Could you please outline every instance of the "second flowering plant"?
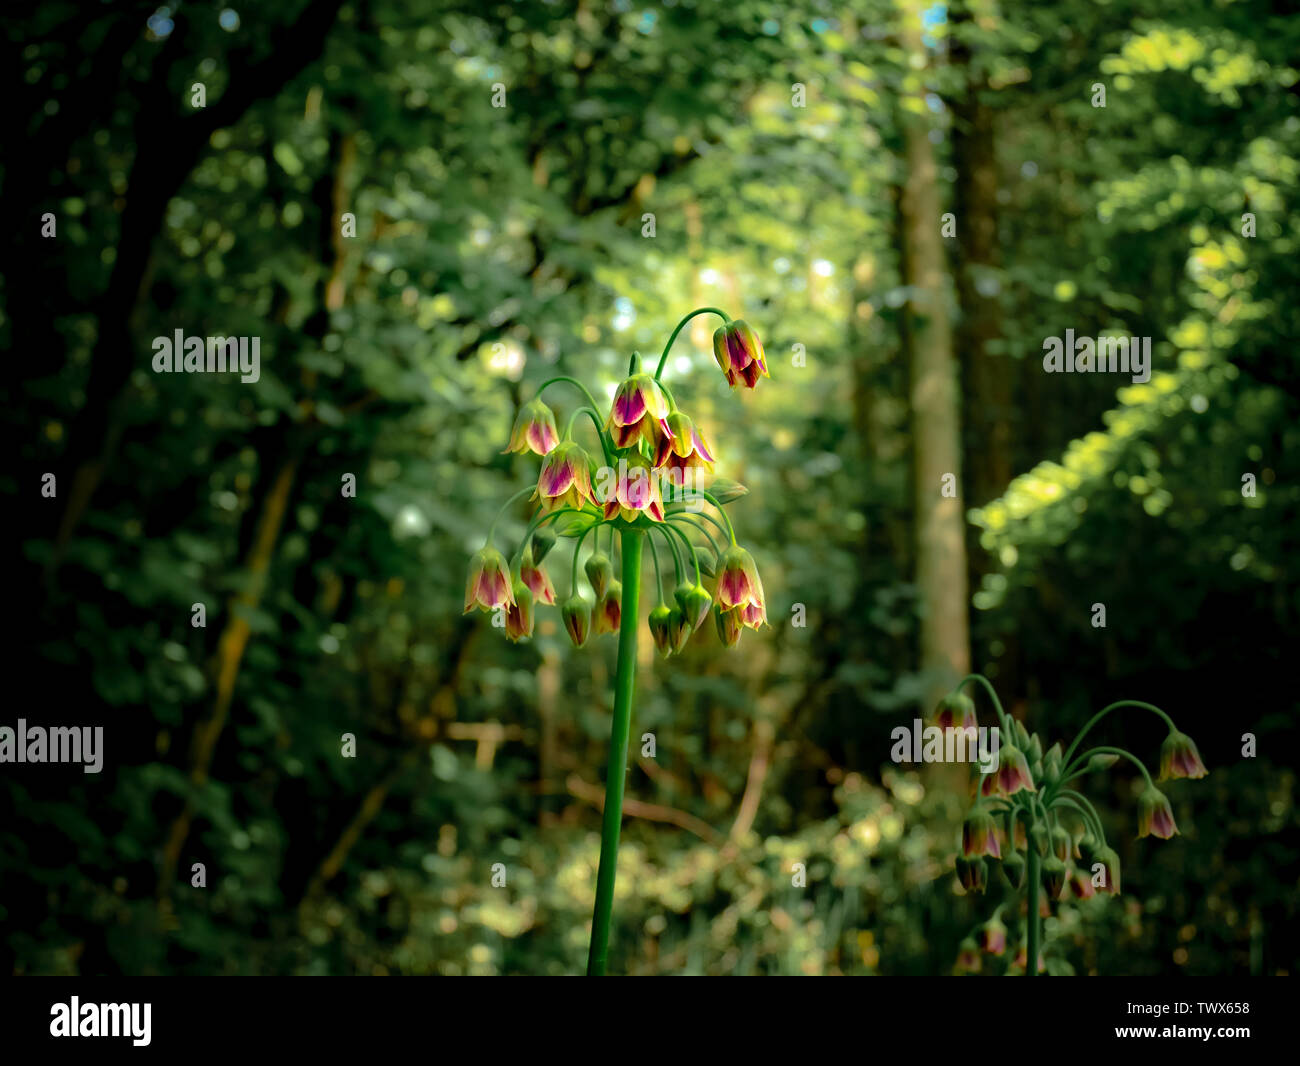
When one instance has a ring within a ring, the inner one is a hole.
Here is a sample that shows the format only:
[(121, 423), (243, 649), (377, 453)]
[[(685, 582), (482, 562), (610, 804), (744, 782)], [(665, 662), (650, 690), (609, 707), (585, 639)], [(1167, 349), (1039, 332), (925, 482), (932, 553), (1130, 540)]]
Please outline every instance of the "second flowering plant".
[[(704, 431), (678, 403), (662, 376), (671, 347), (688, 320), (705, 313), (723, 319), (713, 338), (714, 356), (729, 385), (752, 390), (768, 372), (762, 344), (751, 327), (710, 306), (685, 315), (669, 337), (653, 374), (647, 371), (636, 353), (604, 414), (589, 389), (574, 377), (550, 377), (519, 411), (505, 451), (541, 457), (537, 482), (508, 498), (470, 564), (464, 609), (497, 612), (509, 640), (531, 637), (538, 605), (557, 605), (572, 644), (581, 648), (594, 635), (619, 632), (618, 652), (596, 896), (587, 974), (605, 974), (633, 700), (644, 544), (649, 543), (654, 563), (656, 604), (648, 613), (647, 626), (657, 649), (666, 657), (680, 651), (712, 614), (722, 644), (734, 647), (744, 629), (767, 625), (764, 588), (752, 555), (739, 545), (725, 506), (746, 493), (744, 486), (714, 477), (715, 451)], [(494, 545), (494, 531), (502, 514), (526, 495), (537, 504), (525, 532), (509, 560)], [(573, 540), (567, 595), (561, 602), (543, 564), (558, 536)], [(554, 413), (541, 397), (546, 388), (563, 383), (582, 397), (560, 433)], [(673, 568), (675, 585), (667, 597), (657, 538)], [(587, 447), (575, 438), (575, 428), (585, 416), (592, 426)], [(580, 562), (591, 593), (588, 598), (577, 578)], [(590, 537), (591, 550), (584, 563), (581, 554)]]

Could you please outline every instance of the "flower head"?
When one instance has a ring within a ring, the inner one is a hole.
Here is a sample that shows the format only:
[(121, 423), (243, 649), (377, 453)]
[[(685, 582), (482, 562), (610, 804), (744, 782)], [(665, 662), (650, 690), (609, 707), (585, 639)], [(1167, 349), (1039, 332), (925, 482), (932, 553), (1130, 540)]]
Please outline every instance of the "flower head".
[(502, 454), (532, 452), (544, 456), (556, 447), (559, 440), (553, 411), (539, 398), (535, 398), (520, 408), (514, 423), (509, 444)]
[(1152, 785), (1145, 790), (1139, 799), (1139, 828), (1138, 837), (1142, 838), (1153, 835), (1161, 839), (1169, 839), (1178, 832), (1171, 807), (1168, 800), (1163, 793)]
[(1169, 733), (1161, 747), (1160, 780), (1189, 778), (1196, 779), (1204, 777), (1208, 772), (1202, 761), (1194, 741), (1188, 736), (1175, 730)]
[(636, 453), (632, 453), (620, 462), (617, 478), (607, 476), (601, 479), (602, 484), (604, 516), (607, 520), (617, 517), (632, 523), (643, 513), (655, 522), (663, 522), (665, 518), (659, 481), (648, 460)]
[(513, 601), (508, 608), (505, 621), (505, 632), (508, 639), (515, 642), (532, 636), (534, 624), (533, 596), (527, 585), (521, 580), (515, 580), (513, 587)]
[(679, 411), (672, 411), (667, 418), (667, 423), (672, 435), (660, 438), (654, 457), (654, 466), (682, 472), (699, 469), (711, 474), (713, 469), (714, 459), (711, 449), (691, 418)]
[(754, 622), (742, 617), (741, 621), (753, 629), (766, 622), (764, 590), (754, 562), (749, 552), (739, 546), (733, 545), (722, 554), (719, 561), (716, 593), (718, 602), (723, 608), (754, 607), (759, 610)]
[(1013, 744), (1005, 744), (999, 753), (999, 766), (996, 772), (998, 794), (1009, 797), (1023, 790), (1036, 791), (1024, 754)]
[(486, 546), (475, 553), (471, 560), (466, 591), (464, 611), (468, 613), (477, 606), (484, 610), (491, 610), (503, 606), (510, 606), (513, 602), (509, 569), (504, 556), (492, 546)]
[(620, 449), (632, 447), (640, 440), (645, 440), (654, 455), (664, 439), (673, 437), (673, 432), (668, 421), (670, 406), (666, 395), (656, 379), (648, 373), (636, 373), (624, 380), (617, 389), (606, 425), (616, 447)]
[(533, 499), (540, 499), (543, 510), (549, 512), (562, 507), (582, 508), (586, 503), (596, 503), (591, 484), (591, 461), (585, 450), (573, 441), (565, 441), (554, 447), (543, 460)]
[(769, 376), (761, 341), (751, 327), (742, 320), (734, 320), (716, 329), (713, 339), (715, 357), (730, 386), (734, 387), (739, 384), (751, 390), (755, 387), (760, 376)]
[(974, 703), (966, 694), (954, 691), (943, 697), (938, 704), (934, 717), (934, 724), (943, 731), (950, 728), (963, 729), (977, 727), (978, 722)]
[(995, 820), (990, 812), (983, 806), (975, 806), (967, 815), (962, 826), (962, 852), (967, 858), (988, 855), (998, 859), (1002, 856), (997, 836)]
[(550, 578), (534, 561), (532, 546), (524, 550), (520, 566), (520, 578), (528, 587), (536, 604), (554, 605), (556, 601), (554, 588)]
[(586, 643), (590, 630), (592, 614), (590, 604), (580, 595), (576, 593), (561, 605), (561, 615), (564, 626), (574, 646), (580, 648)]

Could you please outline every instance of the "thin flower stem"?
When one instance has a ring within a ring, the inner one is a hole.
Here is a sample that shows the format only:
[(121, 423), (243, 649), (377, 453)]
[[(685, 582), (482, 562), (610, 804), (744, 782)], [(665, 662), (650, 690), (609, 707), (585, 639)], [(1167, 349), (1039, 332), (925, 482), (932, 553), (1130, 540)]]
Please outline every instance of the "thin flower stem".
[(666, 528), (677, 537), (679, 538), (686, 549), (690, 551), (695, 571), (697, 586), (702, 586), (702, 582), (701, 573), (699, 565), (698, 553), (694, 544), (682, 533), (680, 529), (670, 523), (665, 523)]
[(657, 601), (659, 606), (664, 606), (663, 585), (659, 559), (655, 545), (653, 536), (648, 536), (647, 539), (650, 547), (655, 570), (657, 594)]
[(593, 526), (581, 534), (577, 540), (575, 546), (571, 566), (570, 598), (573, 598), (577, 591), (577, 572), (580, 553), (582, 545), (589, 533), (594, 529), (599, 528)]
[(1105, 835), (1099, 815), (1094, 805), (1082, 794), (1074, 790), (1063, 789), (1059, 791), (1059, 796), (1062, 801), (1071, 800), (1077, 805), (1083, 805), (1091, 815), (1094, 831), (1095, 830), (1101, 844), (1105, 846)]
[(580, 381), (570, 376), (560, 375), (548, 379), (536, 390), (535, 397), (540, 397), (543, 391), (552, 384), (563, 382), (570, 384), (580, 390), (585, 397), (589, 406), (594, 410), (598, 409), (598, 405), (588, 388)]
[[(707, 521), (714, 525), (718, 530), (734, 542), (734, 538), (728, 526), (725, 526), (711, 515), (702, 510), (698, 512), (689, 512), (690, 516), (695, 519), (702, 519)], [(670, 517), (686, 517), (688, 512), (682, 511), (669, 512)], [(712, 542), (712, 538), (710, 538), (716, 553), (718, 549), (717, 548), (716, 542)]]
[(510, 496), (501, 508), (491, 524), (489, 528), (486, 540), (486, 545), (490, 546), (493, 542), (493, 538), (496, 526), (509, 508), (517, 501), (536, 489), (530, 486), (520, 490)]
[(1069, 774), (1083, 765), (1096, 754), (1110, 754), (1125, 758), (1132, 762), (1139, 768), (1149, 787), (1153, 787), (1153, 781), (1143, 762), (1131, 753), (1124, 749), (1111, 746), (1101, 746), (1091, 749), (1077, 758), (1074, 764), (1067, 768), (1065, 775)]
[(568, 514), (574, 514), (589, 513), (576, 508), (566, 507), (548, 513), (540, 514), (534, 517), (527, 528), (511, 560), (511, 567), (512, 573), (516, 570), (522, 558), (523, 552), (535, 530), (547, 522)]
[[(954, 693), (968, 683), (973, 681), (979, 683), (986, 691), (993, 702), (998, 721), (1004, 732), (1009, 732), (1008, 727), (1010, 716), (1006, 713), (994, 688), (989, 680), (980, 673), (972, 673), (965, 677), (954, 686)], [(1014, 739), (1010, 735), (1006, 738), (1008, 742), (1014, 743)]]
[(683, 568), (682, 559), (679, 550), (668, 529), (664, 526), (659, 526), (658, 531), (663, 538), (673, 556), (674, 564), (675, 583), (681, 584), (682, 579)]
[(611, 443), (607, 438), (597, 412), (591, 407), (585, 406), (579, 408), (572, 413), (566, 425), (564, 436), (566, 440), (571, 438), (572, 429), (575, 422), (579, 416), (585, 413), (589, 416), (596, 430), (601, 446), (602, 452), (608, 464), (611, 460)]
[(631, 717), (635, 685), (636, 647), (638, 628), (638, 606), (643, 535), (639, 529), (627, 529), (622, 534), (622, 598), (613, 719), (611, 729), (595, 904), (587, 971), (588, 976), (604, 976), (606, 969), (616, 875)]
[(693, 318), (706, 313), (712, 313), (721, 317), (724, 323), (729, 322), (730, 318), (727, 313), (718, 308), (710, 307), (703, 307), (692, 311), (682, 318), (670, 336), (661, 356), (654, 375), (657, 380), (661, 377), (669, 353), (677, 337), (686, 324)]
[(674, 512), (669, 517), (669, 523), (670, 525), (677, 521), (684, 521), (695, 530), (704, 535), (716, 555), (720, 556), (721, 553), (716, 542), (707, 529), (684, 512)]
[(1071, 757), (1085, 736), (1101, 719), (1114, 710), (1124, 707), (1136, 707), (1148, 710), (1156, 714), (1163, 719), (1171, 731), (1175, 731), (1174, 723), (1168, 714), (1152, 704), (1134, 700), (1120, 700), (1109, 705), (1097, 713), (1088, 721), (1075, 738), (1066, 752), (1062, 762), (1064, 766), (1069, 766)]
[(726, 527), (732, 546), (737, 544), (733, 526), (729, 517), (722, 506), (711, 493), (704, 492), (700, 494), (715, 507), (726, 523)]

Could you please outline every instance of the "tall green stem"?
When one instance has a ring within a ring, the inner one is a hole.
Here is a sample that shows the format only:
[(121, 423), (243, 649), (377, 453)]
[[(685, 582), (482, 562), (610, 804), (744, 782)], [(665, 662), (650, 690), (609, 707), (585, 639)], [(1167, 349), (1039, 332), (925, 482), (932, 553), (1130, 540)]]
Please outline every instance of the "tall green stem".
[(690, 320), (699, 315), (709, 313), (715, 314), (722, 318), (724, 323), (730, 320), (728, 315), (720, 309), (712, 307), (704, 307), (692, 311), (682, 318), (670, 336), (661, 356), (654, 375), (656, 379), (661, 377), (669, 353), (679, 333)]
[(622, 532), (622, 598), (613, 719), (611, 726), (608, 764), (595, 904), (587, 971), (588, 976), (604, 976), (606, 968), (621, 824), (632, 706), (635, 687), (636, 648), (638, 629), (638, 609), (643, 533), (634, 528)]

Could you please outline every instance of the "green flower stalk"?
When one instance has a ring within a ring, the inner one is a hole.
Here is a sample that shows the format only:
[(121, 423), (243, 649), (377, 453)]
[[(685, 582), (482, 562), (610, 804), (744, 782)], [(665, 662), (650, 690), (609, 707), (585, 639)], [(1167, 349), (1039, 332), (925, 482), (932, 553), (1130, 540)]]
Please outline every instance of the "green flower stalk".
[[(644, 371), (636, 353), (604, 419), (592, 391), (574, 377), (556, 376), (544, 381), (514, 420), (505, 454), (541, 456), (535, 483), (507, 499), (470, 566), (464, 609), (499, 612), (508, 640), (528, 640), (534, 632), (536, 607), (557, 605), (555, 587), (540, 564), (561, 538), (573, 541), (568, 597), (558, 604), (565, 633), (578, 649), (598, 635), (618, 632), (617, 659), (600, 847), (587, 974), (597, 976), (606, 973), (635, 683), (644, 543), (657, 531), (670, 549), (676, 586), (671, 604), (664, 600), (664, 577), (653, 541), (657, 597), (646, 621), (656, 647), (664, 658), (683, 650), (713, 609), (721, 643), (734, 647), (743, 628), (757, 629), (767, 623), (763, 585), (752, 556), (739, 545), (725, 506), (748, 492), (734, 481), (713, 478), (715, 451), (699, 424), (678, 409), (671, 390), (661, 381), (671, 346), (691, 317), (713, 313), (724, 319), (714, 351), (728, 384), (753, 388), (768, 373), (761, 342), (751, 327), (716, 308), (699, 308), (684, 317), (670, 335), (653, 375)], [(536, 507), (510, 563), (493, 545), (494, 530), (510, 507), (529, 494)], [(553, 384), (577, 389), (579, 401), (559, 434), (555, 414), (540, 395)], [(604, 466), (571, 436), (580, 417), (590, 418)], [(582, 568), (593, 595), (589, 600), (579, 587), (578, 573), (584, 541), (594, 531), (593, 547)], [(984, 846), (997, 846), (995, 825), (990, 818)], [(612, 560), (617, 540), (621, 571), (617, 580)], [(981, 858), (974, 877), (986, 881), (987, 870)], [(602, 534), (608, 528), (608, 550), (601, 551)], [(726, 539), (721, 549), (710, 525)], [(715, 582), (712, 591), (703, 584), (706, 576)], [(707, 477), (715, 492), (702, 490)]]
[[(1042, 939), (1042, 918), (1049, 915), (1053, 901), (1070, 898), (1080, 901), (1118, 895), (1121, 889), (1120, 860), (1107, 840), (1101, 816), (1088, 798), (1071, 785), (1082, 777), (1135, 765), (1144, 783), (1138, 802), (1138, 837), (1172, 838), (1178, 831), (1170, 801), (1153, 782), (1145, 764), (1126, 749), (1103, 745), (1078, 753), (1084, 739), (1109, 713), (1131, 707), (1158, 715), (1169, 731), (1160, 752), (1161, 780), (1198, 779), (1208, 773), (1192, 739), (1178, 730), (1167, 713), (1150, 704), (1129, 700), (1115, 702), (1093, 716), (1063, 752), (1060, 744), (1045, 745), (1043, 739), (1006, 713), (991, 683), (981, 675), (971, 674), (939, 702), (933, 721), (945, 728), (976, 728), (977, 714), (973, 702), (960, 690), (973, 682), (984, 689), (992, 703), (1001, 744), (996, 768), (985, 767), (974, 805), (963, 820), (961, 846), (954, 863), (958, 881), (967, 892), (986, 890), (986, 864), (998, 861), (1013, 893), (1024, 893), (1025, 930), (1012, 971), (1034, 976), (1045, 971), (1047, 954)], [(973, 939), (977, 944), (998, 943), (997, 912)], [(970, 960), (964, 944), (957, 968), (969, 970)]]

